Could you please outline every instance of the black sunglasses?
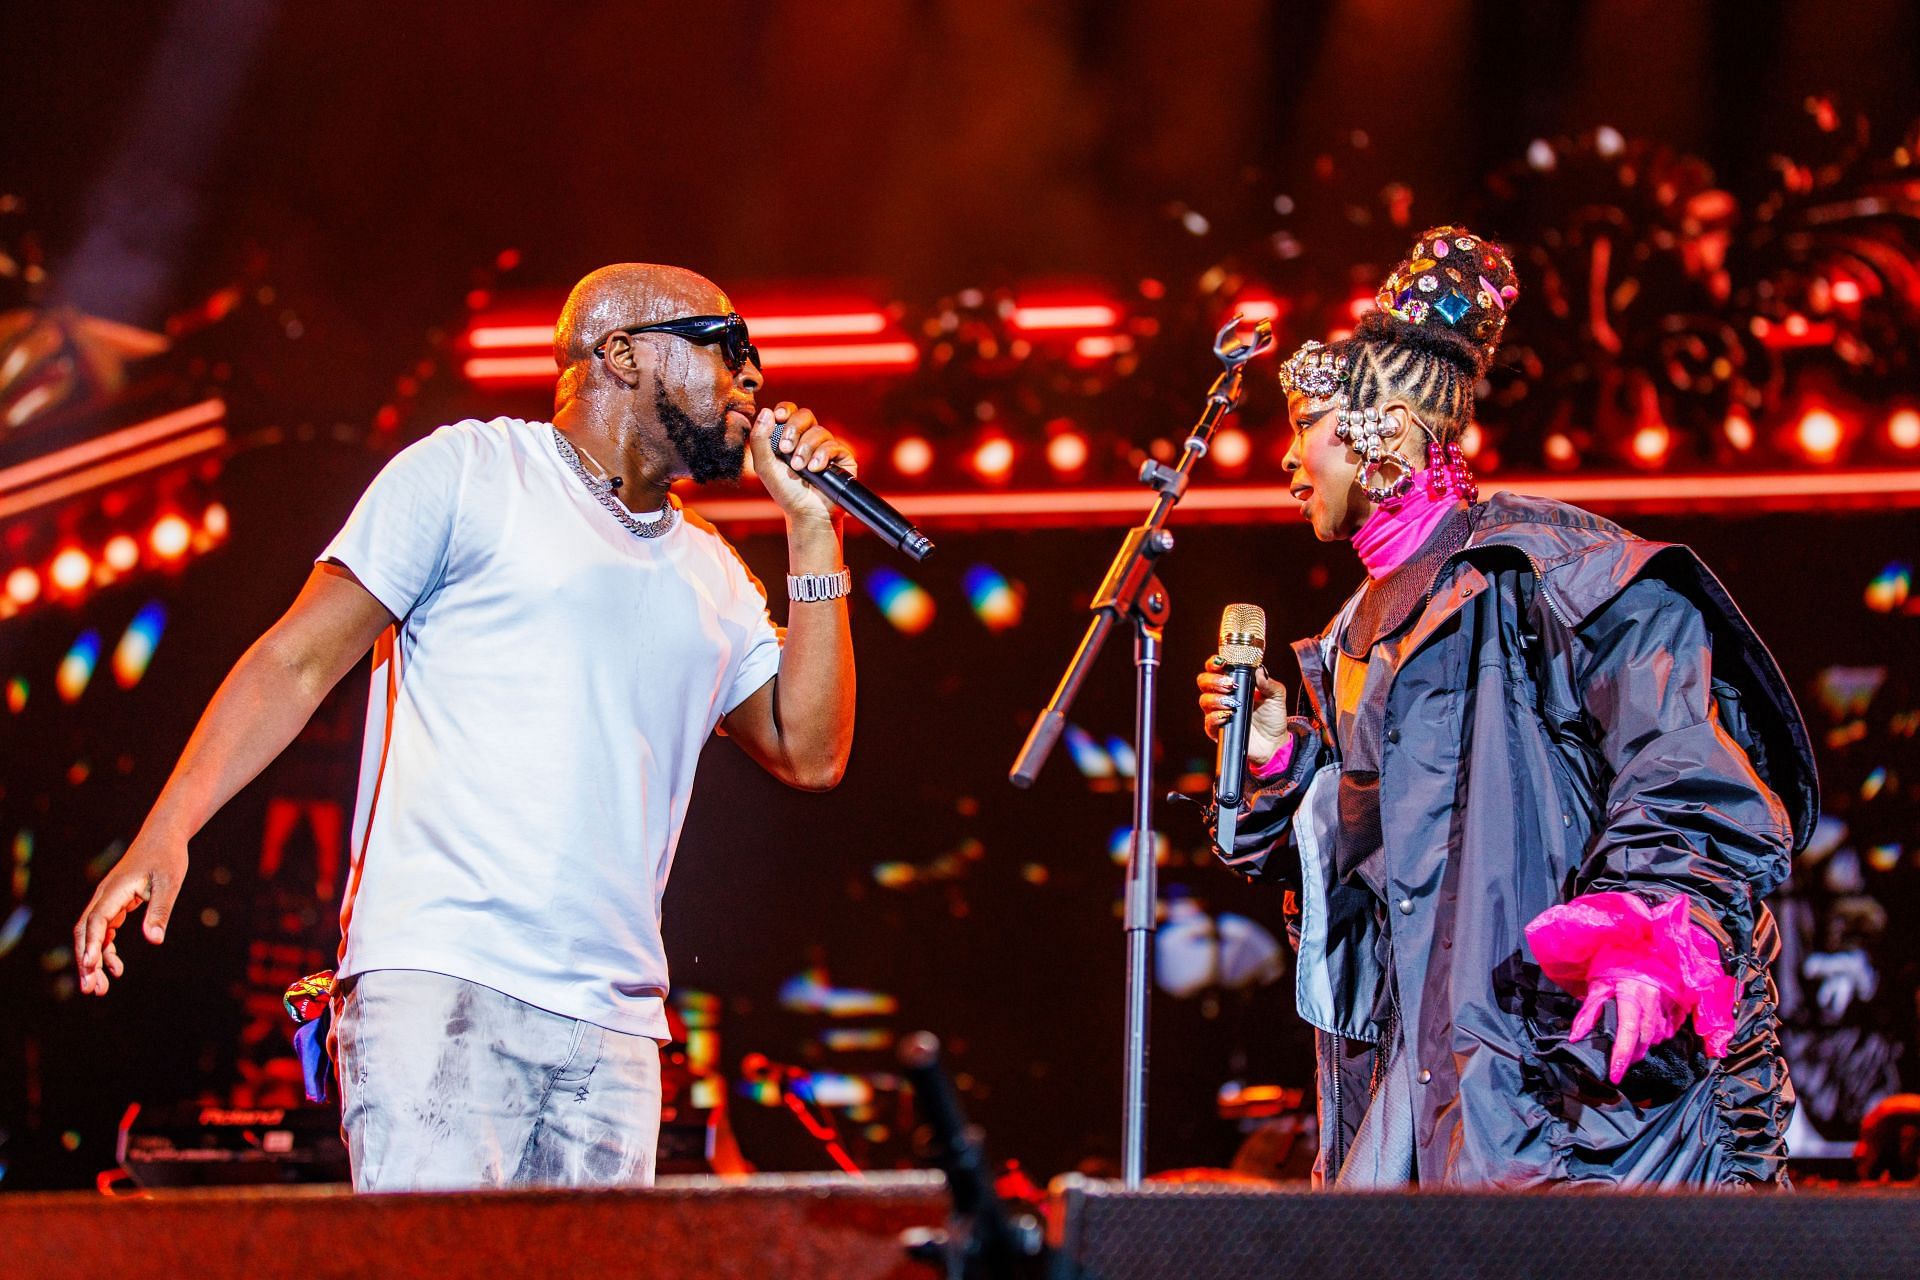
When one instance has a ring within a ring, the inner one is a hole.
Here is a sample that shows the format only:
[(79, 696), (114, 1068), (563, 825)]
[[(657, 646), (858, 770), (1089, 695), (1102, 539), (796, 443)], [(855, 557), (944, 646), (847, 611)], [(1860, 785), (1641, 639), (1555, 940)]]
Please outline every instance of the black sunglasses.
[[(760, 366), (760, 354), (750, 338), (747, 324), (738, 313), (731, 312), (724, 315), (690, 316), (654, 323), (623, 328), (613, 331), (630, 335), (652, 332), (666, 333), (700, 345), (720, 344), (723, 356), (730, 370), (737, 372), (747, 361)], [(594, 356), (604, 358), (605, 338), (602, 343), (594, 348)]]

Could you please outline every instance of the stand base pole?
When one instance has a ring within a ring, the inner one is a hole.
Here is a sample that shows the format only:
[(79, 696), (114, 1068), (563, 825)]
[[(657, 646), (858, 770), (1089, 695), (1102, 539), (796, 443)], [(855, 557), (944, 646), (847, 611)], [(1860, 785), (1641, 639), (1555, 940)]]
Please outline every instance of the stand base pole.
[(1152, 814), (1153, 725), (1162, 633), (1158, 626), (1137, 618), (1135, 656), (1137, 675), (1135, 742), (1134, 823), (1126, 878), (1125, 927), (1127, 943), (1126, 1012), (1123, 1100), (1123, 1184), (1129, 1189), (1139, 1188), (1144, 1175), (1149, 1047), (1149, 1006), (1151, 986), (1151, 950), (1157, 907), (1157, 866)]

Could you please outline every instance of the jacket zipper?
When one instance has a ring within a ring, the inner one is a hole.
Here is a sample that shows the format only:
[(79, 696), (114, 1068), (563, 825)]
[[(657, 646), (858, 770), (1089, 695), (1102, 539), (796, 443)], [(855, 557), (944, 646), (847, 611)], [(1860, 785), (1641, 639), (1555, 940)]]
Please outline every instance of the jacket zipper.
[(1551, 612), (1569, 631), (1573, 630), (1573, 622), (1565, 616), (1545, 581), (1544, 571), (1538, 560), (1529, 552), (1522, 552), (1534, 570), (1541, 594), (1546, 601)]
[(1330, 1060), (1332, 1119), (1329, 1148), (1331, 1168), (1327, 1171), (1328, 1185), (1333, 1185), (1337, 1180), (1343, 1163), (1342, 1140), (1343, 1112), (1341, 1102), (1340, 1065), (1343, 1057), (1344, 1037), (1331, 1032), (1332, 1054)]

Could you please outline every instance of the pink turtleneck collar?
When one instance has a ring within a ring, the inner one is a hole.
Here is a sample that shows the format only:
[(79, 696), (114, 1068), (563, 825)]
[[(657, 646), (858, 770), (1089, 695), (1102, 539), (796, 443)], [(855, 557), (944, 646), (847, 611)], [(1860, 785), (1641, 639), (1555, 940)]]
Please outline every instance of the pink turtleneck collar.
[(1352, 544), (1372, 580), (1382, 578), (1403, 564), (1422, 548), (1449, 515), (1463, 505), (1459, 497), (1443, 489), (1436, 493), (1424, 482), (1425, 472), (1416, 472), (1414, 486), (1406, 494), (1379, 505), (1352, 537)]

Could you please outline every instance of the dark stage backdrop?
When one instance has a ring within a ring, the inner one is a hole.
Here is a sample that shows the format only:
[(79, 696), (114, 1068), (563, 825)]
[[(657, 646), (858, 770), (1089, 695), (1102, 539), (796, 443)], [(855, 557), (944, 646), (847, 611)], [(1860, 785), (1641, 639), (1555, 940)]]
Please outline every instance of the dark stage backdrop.
[[(724, 1065), (753, 1050), (829, 1072), (879, 1070), (883, 1052), (825, 1048), (823, 1029), (932, 1029), (944, 1035), (993, 1149), (1042, 1175), (1117, 1156), (1123, 953), (1111, 843), (1129, 815), (1123, 780), (1088, 778), (1064, 747), (1029, 793), (1005, 782), (1009, 761), (1084, 626), (1084, 606), (1119, 532), (1097, 528), (941, 534), (939, 556), (910, 573), (935, 610), (920, 634), (897, 631), (867, 590), (873, 568), (898, 564), (868, 537), (851, 540), (860, 677), (859, 736), (846, 782), (825, 797), (786, 792), (718, 738), (708, 749), (665, 908), (675, 983), (719, 997)], [(0, 631), (0, 665), (31, 680), (27, 709), (0, 722), (0, 825), (30, 917), (0, 966), (0, 1189), (83, 1184), (112, 1161), (112, 1126), (130, 1100), (261, 1097), (282, 1077), (287, 1029), (276, 1010), (280, 975), (330, 958), (340, 881), (317, 855), (329, 813), (350, 805), (366, 673), (353, 673), (297, 746), (204, 831), (167, 946), (128, 945), (129, 974), (105, 1001), (73, 997), (67, 931), (117, 842), (130, 837), (220, 675), (285, 605), (375, 463), (359, 449), (309, 443), (242, 454), (224, 477), (234, 522), (230, 543), (170, 583), (117, 586), (92, 599), (86, 616), (45, 609)], [(1915, 794), (1913, 617), (1868, 608), (1869, 583), (1919, 550), (1910, 513), (1639, 519), (1641, 533), (1692, 542), (1729, 584), (1800, 689), (1822, 749), (1831, 810), (1852, 830), (1808, 871), (1802, 955), (1863, 953), (1879, 977), (1823, 1014), (1813, 998), (1798, 1005), (1814, 1039), (1844, 1031), (1851, 1051), (1897, 1071), (1912, 1042)], [(1180, 542), (1164, 573), (1175, 603), (1165, 683), (1163, 785), (1207, 761), (1188, 690), (1226, 602), (1261, 602), (1277, 636), (1316, 630), (1359, 576), (1348, 548), (1317, 545), (1303, 527), (1177, 525)], [(1155, 998), (1152, 1165), (1225, 1163), (1239, 1139), (1213, 1102), (1224, 1081), (1306, 1084), (1308, 1047), (1284, 977), (1276, 986)], [(157, 595), (171, 616), (147, 677), (129, 691), (101, 673), (73, 706), (53, 695), (52, 671), (82, 625), (99, 626), (109, 648), (127, 618)], [(1161, 805), (1169, 886), (1280, 932), (1280, 902), (1206, 863), (1192, 810)], [(1073, 718), (1098, 745), (1079, 760), (1094, 774), (1131, 727), (1131, 667), (1124, 642), (1111, 648)], [(783, 1114), (735, 1099), (746, 1154), (776, 1168), (825, 1166)], [(811, 967), (827, 985), (895, 996), (896, 1012), (840, 1019), (781, 1006), (782, 985)], [(967, 571), (993, 568), (1025, 602), (1018, 625), (991, 631), (968, 605)], [(895, 1115), (884, 1103), (848, 1139), (876, 1162), (905, 1159)], [(783, 543), (755, 535), (740, 548), (764, 581), (781, 581)], [(1836, 665), (1867, 670), (1841, 679), (1841, 693), (1883, 679), (1862, 705), (1815, 693), (1816, 677)], [(1836, 1113), (1858, 1105), (1842, 1072), (1814, 1066)]]

